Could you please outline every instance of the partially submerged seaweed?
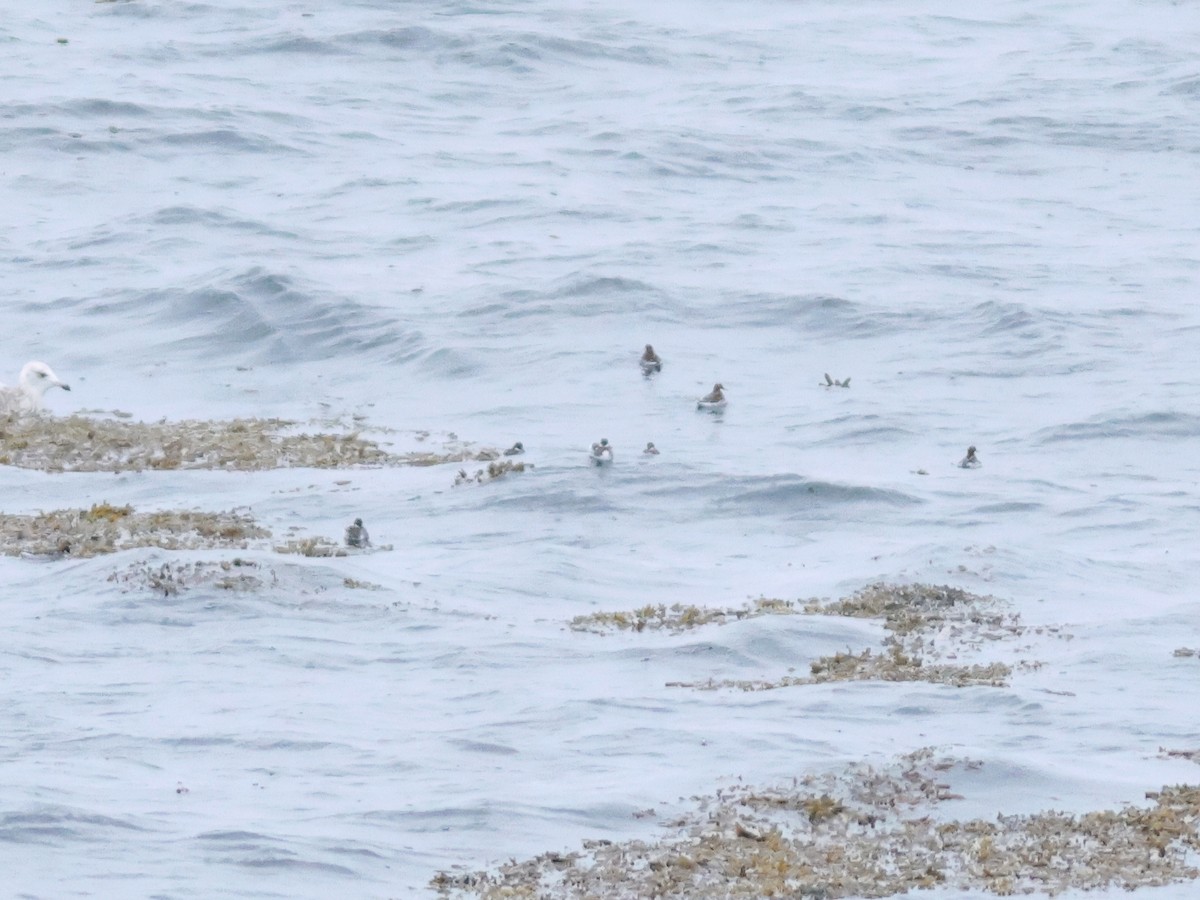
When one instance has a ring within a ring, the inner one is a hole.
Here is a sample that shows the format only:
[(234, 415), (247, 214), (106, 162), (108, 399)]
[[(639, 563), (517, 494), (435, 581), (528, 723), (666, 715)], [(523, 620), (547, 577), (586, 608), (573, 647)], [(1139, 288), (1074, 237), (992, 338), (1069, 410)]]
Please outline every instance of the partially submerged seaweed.
[(578, 616), (571, 620), (570, 629), (601, 634), (614, 630), (629, 630), (641, 632), (647, 629), (678, 632), (713, 623), (718, 624), (766, 615), (793, 614), (800, 612), (792, 601), (761, 598), (742, 607), (720, 608), (703, 607), (690, 604), (674, 604), (669, 607), (663, 604), (652, 604), (626, 612), (601, 612)]
[(275, 552), (283, 554), (294, 554), (303, 556), (324, 558), (331, 557), (344, 557), (360, 551), (355, 551), (343, 545), (322, 537), (314, 537), (290, 539), (274, 546)]
[(319, 535), (302, 538), (291, 538), (274, 546), (274, 551), (283, 554), (292, 554), (320, 558), (355, 556), (378, 552), (387, 552), (393, 550), (393, 544), (375, 544), (362, 548), (335, 542)]
[(1018, 616), (1009, 612), (1005, 605), (994, 598), (975, 594), (950, 586), (922, 584), (900, 585), (880, 582), (870, 585), (847, 597), (834, 601), (809, 600), (804, 607), (806, 613), (861, 618), (884, 619), (886, 628), (895, 635), (902, 636), (935, 630), (946, 624), (977, 629), (989, 628), (998, 633), (1019, 633)]
[(334, 589), (381, 591), (383, 587), (372, 582), (346, 577), (335, 569), (316, 569), (304, 566), (301, 577), (299, 567), (285, 565), (276, 566), (240, 556), (224, 560), (141, 560), (110, 573), (108, 581), (117, 584), (124, 591), (146, 591), (168, 599), (195, 590), (217, 590), (238, 593), (258, 593), (273, 590), (291, 600), (314, 592), (321, 593)]
[[(786, 675), (776, 679), (736, 679), (671, 682), (667, 686), (711, 690), (727, 688), (755, 691), (839, 681), (921, 681), (962, 687), (972, 685), (1001, 686), (1008, 684), (1014, 667), (997, 661), (964, 664), (948, 661), (978, 650), (987, 642), (1020, 636), (1029, 631), (1002, 602), (947, 586), (919, 585), (891, 585), (878, 582), (838, 601), (793, 601), (762, 598), (740, 608), (712, 608), (689, 605), (652, 605), (626, 612), (605, 612), (576, 617), (569, 625), (574, 630), (602, 633), (607, 631), (659, 629), (676, 632), (711, 624), (721, 624), (769, 614), (829, 615), (881, 619), (888, 634), (880, 651), (841, 652), (812, 661), (809, 676)], [(1039, 663), (1023, 661), (1018, 665), (1035, 669)], [(1046, 627), (1042, 632), (1057, 633), (1056, 629)]]
[(1160, 757), (1167, 758), (1186, 759), (1195, 763), (1200, 764), (1200, 750), (1186, 750), (1170, 749), (1159, 747), (1159, 753)]
[(139, 547), (156, 547), (164, 549), (246, 548), (251, 540), (270, 537), (270, 532), (257, 524), (248, 513), (236, 511), (214, 513), (188, 510), (178, 511), (135, 512), (131, 506), (115, 507), (103, 502), (88, 509), (66, 509), (30, 515), (0, 514), (0, 554), (38, 558), (87, 557)]
[[(466, 469), (460, 469), (453, 483), (455, 487), (470, 483), (477, 483), (481, 484), (501, 478), (510, 473), (520, 473), (533, 468), (532, 464), (504, 459), (506, 460), (491, 461), (486, 468), (477, 470), (474, 475), (468, 475)], [(495, 459), (487, 455), (492, 451), (482, 451), (474, 457), (480, 460)]]
[(586, 841), (581, 852), (550, 852), (488, 871), (436, 874), (430, 884), (441, 896), (557, 900), (661, 898), (807, 898), (886, 897), (932, 887), (988, 891), (1001, 896), (1073, 889), (1135, 888), (1197, 879), (1195, 852), (1200, 849), (1200, 787), (1180, 785), (1145, 794), (1154, 805), (1071, 814), (1051, 810), (1030, 815), (999, 815), (994, 819), (955, 820), (932, 811), (934, 806), (962, 798), (950, 789), (951, 772), (982, 766), (969, 760), (938, 758), (927, 748), (882, 767), (860, 764), (823, 776), (808, 775), (785, 785), (762, 789), (738, 784), (701, 800), (699, 808), (665, 824), (666, 833), (656, 841)]
[(493, 460), (499, 452), (487, 449), (475, 450), (456, 440), (448, 441), (442, 452), (392, 453), (356, 432), (310, 434), (297, 431), (295, 422), (278, 419), (238, 419), (226, 421), (186, 420), (149, 423), (74, 415), (67, 417), (29, 416), (0, 418), (0, 464), (45, 471), (108, 472), (189, 469), (236, 470), (241, 471), (299, 467), (336, 468), (371, 466), (426, 466), (471, 459)]
[(926, 664), (922, 659), (908, 656), (895, 646), (882, 653), (875, 653), (870, 648), (857, 654), (846, 652), (820, 658), (811, 663), (811, 677), (789, 675), (773, 680), (733, 679), (696, 682), (668, 682), (668, 687), (686, 687), (703, 690), (734, 688), (749, 692), (823, 683), (857, 681), (921, 682), (945, 684), (960, 687), (975, 685), (1002, 687), (1008, 684), (1013, 668), (1001, 662), (969, 665)]
[(266, 584), (268, 579), (273, 583), (278, 579), (273, 570), (265, 569), (260, 563), (238, 557), (231, 560), (217, 561), (167, 561), (157, 565), (145, 562), (137, 563), (125, 569), (111, 574), (107, 580), (122, 585), (125, 590), (140, 588), (169, 597), (194, 588), (210, 587), (238, 592), (258, 590)]

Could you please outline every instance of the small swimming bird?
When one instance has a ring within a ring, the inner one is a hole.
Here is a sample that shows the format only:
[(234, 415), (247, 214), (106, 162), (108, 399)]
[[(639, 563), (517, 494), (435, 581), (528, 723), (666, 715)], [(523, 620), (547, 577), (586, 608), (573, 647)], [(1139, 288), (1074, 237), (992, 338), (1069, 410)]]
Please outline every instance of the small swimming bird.
[(973, 469), (981, 467), (982, 464), (976, 455), (976, 446), (970, 446), (965, 457), (960, 462), (958, 466), (965, 469)]
[(697, 409), (704, 409), (713, 410), (723, 408), (726, 404), (726, 399), (723, 393), (723, 385), (720, 383), (716, 383), (711, 392), (697, 401)]
[(659, 455), (660, 451), (658, 450), (653, 442), (648, 442), (643, 452), (644, 455)]
[(640, 365), (645, 376), (662, 370), (662, 361), (650, 344), (646, 344), (644, 352), (640, 360)]
[(613, 449), (606, 438), (602, 438), (599, 442), (593, 443), (591, 451), (591, 457), (594, 463), (598, 466), (613, 462)]
[(45, 362), (32, 361), (25, 364), (20, 373), (18, 387), (10, 388), (0, 385), (0, 415), (14, 413), (37, 412), (41, 410), (43, 395), (49, 389), (56, 386), (70, 392), (69, 385), (61, 381)]
[(346, 546), (354, 548), (366, 548), (370, 546), (370, 541), (368, 531), (364, 526), (362, 518), (356, 518), (352, 524), (346, 528), (345, 535), (345, 540)]
[(825, 382), (822, 386), (827, 388), (836, 386), (838, 387), (849, 388), (851, 379), (848, 377), (841, 381), (834, 379), (827, 373), (824, 373)]
[(504, 451), (504, 456), (511, 456), (520, 455), (525, 452), (522, 442), (517, 441), (512, 447)]

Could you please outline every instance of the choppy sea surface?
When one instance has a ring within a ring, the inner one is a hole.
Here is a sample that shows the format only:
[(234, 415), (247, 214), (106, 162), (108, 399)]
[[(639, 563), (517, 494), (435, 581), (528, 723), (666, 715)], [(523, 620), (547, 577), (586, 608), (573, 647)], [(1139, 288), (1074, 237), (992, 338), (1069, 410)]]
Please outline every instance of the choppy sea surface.
[[(141, 562), (230, 558), (234, 553), (143, 551), (51, 563), (0, 557), (4, 692), (0, 707), (0, 862), (8, 896), (309, 897), (423, 896), (434, 872), (656, 833), (635, 810), (679, 808), (730, 778), (759, 784), (930, 746), (986, 763), (970, 803), (977, 813), (1114, 808), (1200, 772), (1159, 748), (1197, 748), (1196, 661), (1171, 651), (1200, 645), (1200, 411), (1197, 407), (1200, 67), (1194, 10), (1186, 4), (1007, 0), (977, 8), (926, 2), (459, 2), (119, 2), (14, 4), (0, 22), (0, 378), (11, 384), (26, 359), (45, 359), (73, 389), (46, 395), (52, 414), (119, 408), (139, 419), (264, 417), (361, 422), (397, 443), (422, 430), (498, 447), (522, 440), (535, 469), (488, 484), (451, 488), (456, 468), (53, 474), (0, 467), (0, 512), (15, 514), (108, 502), (148, 509), (248, 507), (266, 527), (337, 537), (356, 515), (393, 551), (324, 561), (252, 551), (280, 580), (269, 592), (133, 593), (109, 577)], [(1060, 625), (1074, 637), (1037, 648), (1042, 665), (1003, 688), (859, 682), (755, 692), (668, 689), (670, 681), (773, 678), (877, 634), (872, 623), (781, 615), (678, 634), (584, 634), (566, 627), (574, 616), (665, 603), (735, 606), (755, 597), (836, 597), (878, 580), (945, 583), (1006, 599), (1028, 624)], [(693, 401), (720, 380), (730, 400), (723, 415), (697, 414)], [(590, 468), (585, 449), (603, 436), (617, 448), (612, 468)], [(659, 376), (642, 379), (635, 360), (650, 341), (666, 361)], [(1156, 900), (1194, 896), (1187, 884), (1141, 891)], [(979, 447), (981, 470), (955, 468), (969, 443)], [(819, 388), (827, 371), (850, 389)]]

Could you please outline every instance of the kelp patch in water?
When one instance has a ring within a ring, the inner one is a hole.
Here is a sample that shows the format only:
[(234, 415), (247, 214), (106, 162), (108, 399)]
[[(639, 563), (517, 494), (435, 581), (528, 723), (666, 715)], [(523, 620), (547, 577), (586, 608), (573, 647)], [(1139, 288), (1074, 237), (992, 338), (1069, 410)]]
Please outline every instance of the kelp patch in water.
[(341, 589), (355, 591), (384, 591), (383, 587), (372, 582), (346, 577), (338, 571), (282, 565), (277, 569), (274, 565), (243, 557), (221, 560), (141, 560), (110, 573), (108, 581), (117, 585), (125, 592), (148, 592), (164, 598), (172, 598), (197, 590), (201, 592), (226, 591), (238, 594), (272, 592), (293, 599), (313, 594), (323, 594)]
[(1181, 784), (1145, 794), (1153, 805), (1073, 814), (1054, 811), (957, 821), (935, 807), (963, 798), (951, 790), (954, 771), (980, 768), (981, 762), (937, 757), (927, 748), (883, 766), (858, 764), (828, 775), (807, 775), (784, 785), (761, 788), (738, 784), (700, 799), (697, 808), (665, 824), (665, 833), (655, 840), (589, 840), (576, 852), (551, 852), (486, 871), (436, 874), (430, 884), (442, 897), (535, 898), (539, 900), (733, 898), (785, 897), (830, 900), (849, 897), (889, 897), (920, 889), (986, 890), (999, 896), (1113, 888), (1129, 889), (1197, 879), (1194, 854), (1200, 849), (1200, 788)]
[(290, 539), (274, 546), (275, 552), (283, 554), (292, 554), (318, 558), (343, 557), (362, 552), (322, 537), (314, 537)]
[(0, 464), (52, 472), (115, 472), (152, 470), (201, 469), (246, 471), (296, 467), (333, 468), (384, 466), (425, 466), (458, 461), (495, 459), (499, 452), (489, 449), (475, 449), (456, 439), (447, 440), (439, 450), (393, 453), (353, 431), (342, 433), (307, 433), (297, 430), (297, 423), (278, 419), (238, 419), (226, 421), (187, 420), (147, 423), (111, 418), (93, 418), (76, 415), (68, 417), (30, 416), (0, 418)]
[(867, 649), (858, 654), (847, 652), (819, 658), (811, 664), (812, 675), (807, 677), (787, 675), (776, 679), (733, 679), (696, 682), (669, 682), (668, 686), (709, 690), (735, 688), (746, 691), (760, 691), (838, 681), (887, 681), (896, 682), (917, 681), (952, 685), (956, 687), (979, 685), (1002, 687), (1008, 684), (1013, 668), (1001, 662), (967, 665), (943, 664), (928, 664), (923, 659), (911, 657), (894, 647), (880, 653)]
[(196, 588), (213, 588), (238, 592), (255, 591), (278, 580), (273, 571), (252, 560), (236, 558), (221, 561), (185, 561), (171, 560), (157, 564), (146, 562), (138, 563), (110, 575), (108, 580), (120, 585), (126, 590), (141, 588), (168, 598)]
[[(811, 661), (809, 676), (786, 675), (777, 679), (674, 682), (669, 685), (707, 690), (727, 688), (755, 691), (832, 682), (862, 681), (925, 682), (963, 687), (977, 685), (999, 687), (1008, 685), (1014, 667), (1002, 661), (962, 662), (963, 658), (979, 654), (987, 643), (1023, 636), (1029, 629), (998, 599), (977, 595), (953, 587), (921, 584), (903, 585), (876, 583), (837, 601), (810, 600), (802, 605), (803, 614), (882, 619), (887, 634), (880, 649), (841, 652)], [(1017, 665), (1023, 668), (1036, 668), (1041, 664), (1023, 659)], [(1039, 629), (1042, 633), (1060, 634), (1057, 628)]]
[(679, 632), (709, 624), (721, 624), (766, 615), (794, 614), (801, 612), (793, 601), (760, 598), (752, 603), (740, 607), (716, 608), (677, 603), (669, 607), (663, 604), (652, 604), (629, 611), (601, 612), (578, 616), (570, 621), (571, 630), (601, 634), (618, 630), (629, 630), (640, 632), (648, 629)]
[(138, 512), (129, 506), (117, 507), (104, 502), (87, 509), (67, 509), (29, 515), (0, 514), (0, 554), (49, 559), (71, 557), (79, 558), (143, 547), (154, 547), (172, 550), (214, 548), (245, 549), (251, 540), (270, 537), (270, 532), (257, 524), (248, 513), (236, 511), (215, 513), (185, 510)]
[[(841, 652), (811, 661), (809, 675), (786, 675), (776, 679), (713, 679), (690, 682), (669, 682), (667, 686), (711, 690), (727, 688), (755, 691), (839, 681), (921, 681), (962, 687), (972, 685), (1003, 686), (1009, 682), (1014, 666), (999, 661), (959, 662), (960, 658), (978, 653), (986, 643), (1020, 637), (1029, 631), (1001, 601), (943, 585), (891, 585), (878, 582), (838, 601), (796, 601), (762, 598), (740, 608), (716, 608), (679, 604), (670, 607), (651, 605), (626, 612), (602, 612), (574, 618), (569, 625), (574, 630), (601, 633), (614, 630), (664, 630), (677, 632), (708, 625), (720, 625), (758, 616), (783, 614), (828, 615), (881, 619), (887, 634), (880, 649)], [(1047, 627), (1034, 632), (1062, 636), (1057, 628)], [(1039, 663), (1022, 660), (1016, 666), (1035, 669)]]
[[(474, 475), (469, 475), (465, 469), (459, 469), (452, 486), (456, 487), (468, 484), (482, 484), (499, 479), (511, 473), (523, 473), (527, 468), (532, 469), (534, 465), (505, 459), (507, 460), (491, 461), (486, 468), (477, 470)], [(488, 459), (483, 455), (478, 455), (477, 459)]]

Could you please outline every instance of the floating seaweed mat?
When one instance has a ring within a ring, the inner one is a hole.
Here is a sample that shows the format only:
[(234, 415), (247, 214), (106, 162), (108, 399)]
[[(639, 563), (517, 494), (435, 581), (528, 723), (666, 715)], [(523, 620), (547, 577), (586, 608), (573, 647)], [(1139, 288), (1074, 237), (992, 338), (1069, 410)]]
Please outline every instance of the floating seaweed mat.
[(366, 548), (353, 547), (340, 544), (323, 537), (318, 536), (305, 538), (294, 538), (274, 546), (275, 553), (292, 554), (310, 557), (340, 557), (364, 555), (379, 552), (387, 552), (393, 550), (393, 545), (389, 544), (372, 545)]
[(653, 897), (665, 900), (803, 898), (807, 900), (896, 896), (922, 889), (982, 890), (1000, 896), (1036, 893), (1052, 895), (1068, 890), (1133, 889), (1196, 880), (1195, 853), (1200, 847), (1200, 788), (1181, 784), (1145, 794), (1151, 805), (1071, 814), (1055, 811), (962, 820), (934, 809), (958, 798), (945, 779), (956, 769), (981, 767), (978, 761), (938, 758), (927, 748), (882, 767), (860, 763), (826, 776), (808, 775), (781, 786), (761, 788), (738, 784), (697, 799), (700, 807), (666, 823), (658, 839), (621, 841), (587, 840), (579, 852), (552, 852), (478, 872), (440, 872), (430, 883), (440, 897), (636, 900)]
[(601, 612), (577, 616), (569, 622), (572, 630), (601, 634), (615, 630), (629, 630), (640, 632), (648, 629), (680, 632), (714, 623), (720, 624), (768, 615), (787, 615), (800, 613), (793, 601), (761, 598), (752, 604), (729, 608), (716, 608), (677, 603), (669, 607), (664, 604), (652, 604), (629, 611)]
[(164, 511), (140, 513), (127, 506), (117, 507), (103, 502), (88, 509), (68, 509), (30, 515), (0, 514), (0, 554), (47, 559), (87, 557), (141, 547), (169, 549), (246, 548), (251, 540), (271, 537), (270, 531), (256, 524), (248, 514), (237, 512)]
[[(666, 686), (704, 690), (734, 689), (758, 691), (831, 682), (861, 681), (928, 682), (962, 687), (977, 685), (1007, 686), (1014, 667), (1003, 662), (947, 663), (946, 659), (958, 660), (979, 651), (986, 643), (1018, 638), (1029, 633), (1070, 638), (1053, 625), (1031, 629), (1021, 624), (1019, 616), (996, 598), (977, 595), (953, 587), (923, 584), (901, 585), (875, 583), (839, 601), (797, 601), (762, 598), (738, 608), (716, 608), (679, 604), (670, 607), (660, 604), (627, 611), (593, 613), (571, 620), (571, 629), (601, 634), (619, 630), (663, 630), (674, 633), (710, 625), (722, 625), (767, 615), (817, 615), (880, 619), (887, 634), (882, 649), (840, 653), (811, 661), (811, 676), (787, 675), (774, 679), (671, 681)], [(1041, 663), (1022, 659), (1015, 664), (1021, 669), (1037, 669)]]
[(126, 592), (148, 592), (167, 599), (196, 591), (226, 591), (239, 594), (272, 592), (287, 597), (289, 603), (306, 595), (327, 593), (332, 587), (354, 590), (384, 591), (381, 585), (344, 576), (334, 571), (305, 567), (301, 570), (285, 567), (278, 571), (274, 566), (254, 559), (237, 557), (221, 560), (142, 559), (111, 573), (107, 580)]
[(247, 592), (258, 591), (278, 581), (275, 571), (254, 560), (235, 558), (231, 560), (209, 561), (191, 561), (169, 560), (157, 564), (141, 561), (109, 575), (108, 581), (119, 584), (125, 591), (140, 588), (168, 598), (195, 588), (213, 588), (235, 592)]
[(77, 415), (63, 418), (34, 416), (0, 418), (0, 464), (52, 472), (115, 472), (159, 469), (262, 470), (293, 467), (338, 468), (365, 466), (422, 466), (469, 459), (491, 460), (499, 454), (493, 450), (470, 451), (464, 445), (448, 446), (441, 452), (391, 453), (356, 433), (299, 433), (294, 430), (297, 423), (279, 419), (237, 419), (226, 421), (186, 420), (149, 423)]
[[(478, 469), (474, 475), (468, 475), (466, 469), (460, 469), (453, 483), (454, 487), (472, 483), (482, 484), (502, 478), (510, 473), (520, 473), (526, 470), (534, 468), (533, 464), (508, 460), (490, 461), (486, 469)], [(473, 457), (480, 460), (488, 460), (490, 451), (485, 451), (477, 456)]]

